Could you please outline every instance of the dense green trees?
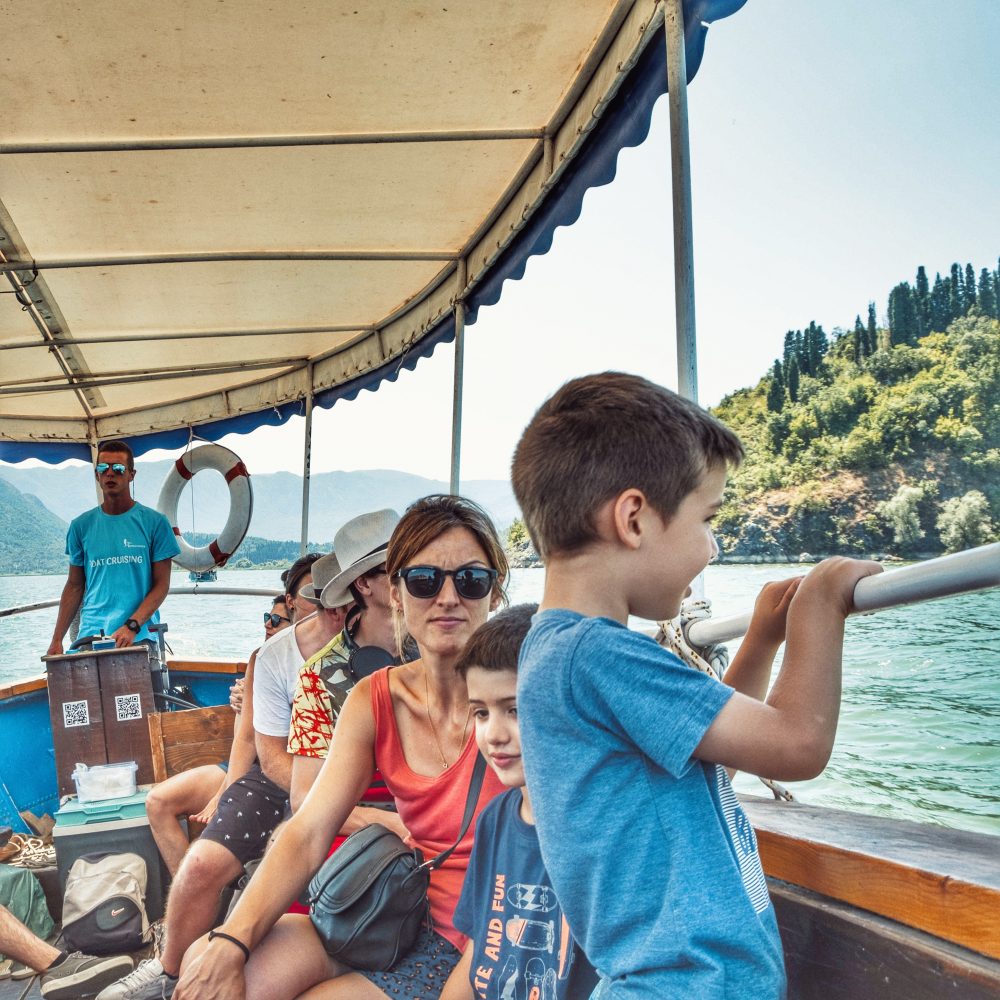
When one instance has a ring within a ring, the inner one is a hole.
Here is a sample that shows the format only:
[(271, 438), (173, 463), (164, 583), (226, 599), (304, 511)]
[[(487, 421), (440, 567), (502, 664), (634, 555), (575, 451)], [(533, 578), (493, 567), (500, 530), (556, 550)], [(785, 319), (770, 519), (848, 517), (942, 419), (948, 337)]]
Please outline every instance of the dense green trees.
[[(1000, 524), (1000, 323), (997, 319), (999, 272), (984, 268), (978, 274), (957, 264), (931, 283), (922, 267), (913, 285), (902, 281), (890, 293), (887, 329), (878, 328), (874, 303), (869, 305), (867, 324), (857, 315), (852, 331), (835, 330), (830, 338), (816, 322), (784, 334), (783, 353), (756, 387), (737, 391), (718, 406), (715, 413), (741, 435), (748, 460), (733, 475), (719, 529), (726, 542), (739, 548), (751, 535), (796, 556), (796, 545), (815, 552), (833, 532), (842, 551), (892, 551), (907, 555), (963, 547), (993, 538)], [(754, 512), (749, 529), (744, 527), (748, 511)]]

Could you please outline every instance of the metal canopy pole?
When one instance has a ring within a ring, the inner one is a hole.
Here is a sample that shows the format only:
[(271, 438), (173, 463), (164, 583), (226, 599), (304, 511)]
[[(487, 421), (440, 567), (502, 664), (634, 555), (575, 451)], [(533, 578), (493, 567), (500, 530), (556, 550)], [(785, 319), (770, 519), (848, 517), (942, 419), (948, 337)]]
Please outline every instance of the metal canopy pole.
[(665, 16), (673, 204), (674, 269), (678, 391), (681, 395), (696, 402), (698, 397), (693, 245), (691, 170), (687, 106), (687, 80), (683, 0), (666, 0)]
[(313, 404), (313, 368), (310, 363), (308, 370), (308, 389), (306, 397), (302, 487), (302, 513), (301, 526), (300, 557), (306, 554), (308, 541), (309, 504), (311, 465), (311, 447)]
[(455, 495), (459, 494), (460, 476), (460, 466), (464, 365), (465, 312), (463, 297), (466, 283), (466, 267), (464, 260), (459, 262), (458, 273), (458, 292), (455, 305), (455, 349), (452, 424), (452, 437), (450, 483), (450, 494)]

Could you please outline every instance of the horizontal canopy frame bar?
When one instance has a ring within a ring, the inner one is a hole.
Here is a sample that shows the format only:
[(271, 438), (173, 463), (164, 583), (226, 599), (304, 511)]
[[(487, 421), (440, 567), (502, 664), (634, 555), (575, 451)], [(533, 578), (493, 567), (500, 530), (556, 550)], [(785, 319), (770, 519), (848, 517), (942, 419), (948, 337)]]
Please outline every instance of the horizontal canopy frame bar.
[(196, 378), (214, 375), (280, 368), (282, 376), (303, 368), (309, 361), (305, 358), (295, 358), (242, 363), (237, 365), (187, 367), (182, 369), (166, 369), (112, 377), (82, 378), (69, 384), (40, 384), (36, 381), (27, 385), (0, 384), (0, 395), (13, 396), (27, 394), (73, 391), (90, 388), (183, 378)]
[(62, 346), (66, 347), (102, 344), (120, 344), (138, 345), (181, 340), (196, 340), (241, 337), (266, 337), (373, 332), (375, 328), (368, 324), (359, 323), (333, 326), (309, 327), (292, 327), (284, 328), (211, 331), (199, 330), (144, 333), (138, 337), (119, 334), (104, 334), (44, 341), (39, 340), (0, 343), (0, 351), (27, 349), (49, 349)]
[[(864, 613), (1000, 586), (1000, 543), (993, 543), (865, 578), (859, 581), (854, 592), (854, 613)], [(685, 632), (688, 642), (695, 646), (704, 647), (741, 637), (749, 628), (751, 613), (692, 622)]]
[(25, 261), (21, 260), (8, 260), (0, 263), (0, 273), (121, 266), (251, 261), (345, 261), (354, 262), (377, 261), (412, 262), (438, 261), (449, 262), (457, 260), (459, 255), (450, 251), (331, 250), (327, 251), (228, 251), (181, 254), (147, 254), (127, 256)]
[(548, 135), (545, 128), (516, 128), (512, 129), (482, 129), (377, 133), (340, 133), (309, 135), (224, 136), (128, 139), (118, 140), (17, 142), (0, 144), (0, 154), (36, 155), (40, 154), (133, 152), (154, 151), (275, 148), (321, 146), (399, 144), (450, 142), (503, 141), (519, 141), (541, 139)]

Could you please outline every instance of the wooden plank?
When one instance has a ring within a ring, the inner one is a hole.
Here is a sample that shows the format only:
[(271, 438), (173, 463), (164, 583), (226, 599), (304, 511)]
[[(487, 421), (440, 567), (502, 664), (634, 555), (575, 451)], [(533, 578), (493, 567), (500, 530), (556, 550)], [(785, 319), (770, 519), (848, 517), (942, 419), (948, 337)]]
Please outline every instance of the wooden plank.
[[(228, 760), (233, 738), (235, 714), (228, 705), (160, 714), (155, 724), (160, 733), (165, 775), (169, 776), (205, 764), (214, 764)], [(150, 732), (154, 729), (151, 723)]]
[(995, 1000), (1000, 993), (1000, 964), (923, 933), (789, 884), (768, 880), (783, 942), (789, 986), (788, 1000), (957, 1000)]
[(194, 660), (168, 659), (167, 664), (169, 670), (174, 671), (192, 673), (211, 673), (227, 675), (245, 674), (247, 665), (246, 661), (214, 660), (208, 659)]
[(899, 922), (995, 959), (1000, 959), (1000, 845), (995, 837), (799, 804), (746, 799), (742, 803), (756, 829), (762, 863), (768, 875)]
[(50, 713), (59, 795), (74, 794), (76, 789), (70, 775), (78, 762), (93, 766), (108, 763), (104, 732), (104, 724), (97, 657), (73, 655), (64, 657), (52, 657), (47, 662)]
[(149, 739), (152, 756), (153, 774), (153, 782), (158, 783), (165, 780), (169, 777), (166, 766), (162, 729), (160, 724), (161, 713), (154, 712), (148, 715)]
[(144, 646), (123, 648), (101, 657), (99, 663), (101, 694), (105, 724), (104, 735), (108, 761), (114, 763), (134, 760), (138, 766), (136, 778), (138, 784), (148, 784), (154, 780), (147, 716), (155, 710), (150, 673), (149, 650)]
[(48, 684), (47, 676), (39, 677), (5, 686), (0, 686), (0, 701), (46, 689)]

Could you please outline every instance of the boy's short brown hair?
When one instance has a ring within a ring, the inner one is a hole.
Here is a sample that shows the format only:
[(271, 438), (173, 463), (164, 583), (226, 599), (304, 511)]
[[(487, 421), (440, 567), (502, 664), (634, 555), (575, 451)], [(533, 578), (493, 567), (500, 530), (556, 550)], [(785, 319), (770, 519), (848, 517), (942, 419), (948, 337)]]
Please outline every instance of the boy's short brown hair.
[(555, 553), (574, 553), (597, 539), (594, 519), (598, 509), (628, 488), (640, 489), (663, 519), (671, 518), (684, 498), (696, 488), (707, 470), (716, 464), (738, 466), (744, 454), (738, 436), (696, 404), (640, 376), (607, 371), (569, 381), (539, 408), (523, 433), (513, 456), (511, 480), (534, 546), (543, 558)]
[(455, 667), (456, 671), (464, 678), (470, 668), (475, 667), (490, 671), (508, 671), (516, 673), (521, 646), (531, 626), (531, 618), (539, 609), (536, 603), (525, 603), (513, 606), (500, 612), (476, 629), (466, 645)]

